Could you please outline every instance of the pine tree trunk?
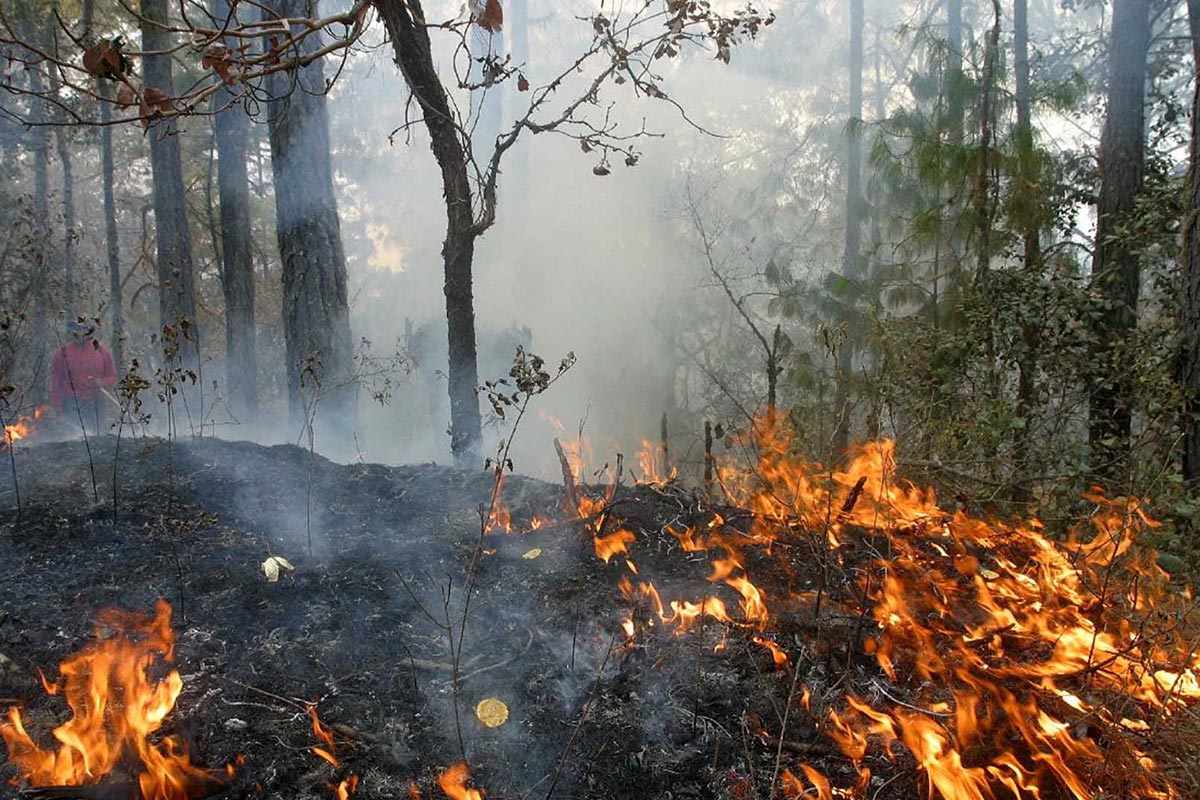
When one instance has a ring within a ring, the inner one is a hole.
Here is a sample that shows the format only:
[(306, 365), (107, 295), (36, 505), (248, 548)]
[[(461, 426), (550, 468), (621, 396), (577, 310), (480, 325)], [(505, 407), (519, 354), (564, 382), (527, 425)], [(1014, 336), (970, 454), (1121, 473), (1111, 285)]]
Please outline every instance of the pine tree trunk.
[[(334, 190), (325, 79), (320, 59), (296, 72), (276, 72), (267, 80), (271, 99), (268, 114), (275, 193), (277, 237), (282, 261), (284, 330), (285, 334), (290, 414), (293, 424), (304, 424), (315, 411), (317, 426), (345, 445), (357, 423), (356, 392), (352, 382), (353, 347), (349, 319), (346, 265)], [(309, 18), (317, 15), (317, 0), (275, 0), (263, 4), (265, 18)], [(306, 53), (319, 47), (314, 37), (305, 39)]]
[[(196, 306), (192, 244), (188, 221), (178, 125), (175, 117), (151, 121), (149, 127), (155, 220), (156, 268), (159, 287), (159, 316), (162, 327), (177, 325), (180, 320), (187, 320), (196, 332)], [(148, 51), (168, 51), (172, 45), (172, 37), (161, 28), (167, 21), (167, 0), (141, 0), (142, 30), (142, 49)], [(145, 87), (161, 90), (168, 97), (174, 97), (171, 56), (164, 54), (144, 57)], [(181, 364), (194, 365), (197, 359), (197, 342), (179, 337)]]
[(1136, 328), (1140, 272), (1137, 248), (1120, 234), (1129, 221), (1143, 180), (1145, 140), (1144, 123), (1145, 86), (1150, 35), (1149, 10), (1147, 0), (1114, 0), (1109, 57), (1109, 81), (1106, 118), (1101, 140), (1100, 161), (1101, 181), (1097, 212), (1098, 221), (1091, 287), (1106, 305), (1099, 312), (1096, 335), (1102, 349), (1100, 355), (1109, 365), (1092, 382), (1090, 401), (1089, 442), (1093, 471), (1112, 482), (1120, 476), (1129, 452), (1134, 397), (1129, 377), (1131, 365), (1114, 358), (1125, 338)]
[(110, 348), (118, 370), (122, 368), (123, 361), (122, 352), (123, 321), (122, 306), (122, 284), (120, 266), (118, 233), (114, 192), (114, 168), (111, 121), (112, 107), (107, 100), (111, 95), (111, 90), (102, 82), (100, 89), (103, 99), (100, 104), (102, 126), (100, 131), (103, 207), (105, 226), (106, 254), (109, 279)]
[(443, 253), (449, 349), (449, 388), (451, 411), (451, 448), (456, 465), (474, 466), (480, 456), (481, 424), (479, 409), (476, 344), (472, 289), (472, 267), (475, 238), (467, 157), (444, 90), (434, 66), (427, 29), (415, 21), (425, 19), (420, 0), (379, 0), (376, 4), (390, 37), (396, 62), (421, 108), (435, 158), (441, 170), (448, 221)]
[[(854, 127), (861, 122), (863, 106), (862, 76), (863, 70), (863, 31), (864, 23), (863, 0), (850, 0), (850, 33), (848, 118), (852, 129), (847, 138), (846, 183), (845, 211), (846, 221), (842, 269), (844, 276), (850, 281), (858, 280), (860, 271), (862, 206), (861, 167), (862, 154), (861, 137)], [(848, 451), (850, 426), (847, 385), (852, 372), (853, 354), (848, 339), (838, 351), (838, 370), (835, 405), (837, 423), (832, 444), (834, 456), (838, 459)]]
[[(1041, 271), (1040, 229), (1041, 218), (1036, 165), (1034, 160), (1031, 109), (1027, 0), (1014, 0), (1014, 46), (1015, 98), (1017, 121), (1015, 135), (1018, 157), (1018, 192), (1021, 232), (1023, 243), (1023, 268), (1028, 280), (1036, 280)], [(1038, 367), (1040, 328), (1032, 310), (1020, 318), (1021, 336), (1017, 361), (1018, 372), (1016, 414), (1019, 423), (1013, 432), (1013, 469), (1018, 478), (1024, 477), (1030, 458), (1033, 417), (1036, 406), (1036, 378)], [(1014, 499), (1019, 502), (1029, 501), (1028, 492), (1018, 484), (1014, 491)]]
[(75, 264), (75, 244), (74, 179), (67, 127), (59, 127), (56, 131), (56, 146), (61, 168), (63, 217), (65, 230), (63, 252), (64, 296), (62, 307), (67, 314), (73, 316), (79, 313), (75, 306), (76, 291)]
[[(39, 65), (30, 71), (31, 110), (35, 123), (31, 130), (34, 174), (33, 202), (34, 226), (37, 231), (34, 254), (34, 271), (30, 278), (30, 290), (33, 310), (32, 323), (31, 362), (35, 381), (32, 392), (34, 402), (45, 402), (49, 362), (47, 357), (53, 337), (48, 318), (48, 275), (50, 270), (49, 193), (49, 173), (50, 129), (47, 124), (51, 117), (50, 105), (40, 97), (48, 87), (42, 72), (47, 66)], [(43, 41), (49, 41), (48, 32)]]
[[(1181, 381), (1184, 397), (1183, 420), (1183, 449), (1182, 470), (1185, 481), (1194, 488), (1200, 483), (1200, 80), (1197, 80), (1192, 107), (1190, 164), (1183, 219), (1183, 250), (1181, 259), (1184, 302), (1182, 311), (1183, 347), (1181, 362)], [(1188, 0), (1188, 14), (1193, 40), (1194, 67), (1200, 79), (1200, 0)]]
[(947, 84), (945, 88), (948, 98), (949, 131), (952, 144), (962, 143), (963, 134), (964, 110), (962, 88), (964, 80), (963, 67), (963, 39), (962, 0), (947, 0), (947, 59), (946, 72)]
[[(236, 96), (225, 87), (214, 96), (214, 137), (217, 154), (221, 252), (221, 277), (226, 319), (226, 380), (231, 412), (242, 423), (252, 422), (257, 412), (257, 373), (255, 319), (255, 279), (252, 246), (247, 155), (249, 136), (249, 118), (240, 106), (229, 107)], [(211, 0), (211, 12), (218, 25), (223, 25), (230, 13), (228, 0)]]

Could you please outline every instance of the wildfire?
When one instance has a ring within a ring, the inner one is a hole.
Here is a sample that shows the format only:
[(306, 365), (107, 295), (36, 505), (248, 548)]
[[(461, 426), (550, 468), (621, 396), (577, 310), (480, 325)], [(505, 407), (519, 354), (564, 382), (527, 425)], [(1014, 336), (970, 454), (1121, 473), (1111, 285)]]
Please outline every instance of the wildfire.
[(212, 793), (226, 781), (231, 768), (222, 776), (192, 764), (183, 741), (178, 736), (158, 734), (182, 690), (182, 678), (174, 668), (161, 681), (151, 676), (173, 662), (174, 641), (169, 603), (159, 600), (154, 616), (112, 609), (101, 612), (96, 619), (94, 640), (60, 665), (60, 682), (43, 684), (51, 695), (62, 692), (73, 716), (52, 732), (60, 747), (44, 751), (27, 732), (20, 710), (10, 709), (7, 722), (0, 723), (0, 733), (8, 748), (10, 761), (20, 770), (20, 779), (35, 787), (94, 785), (136, 761), (140, 770), (135, 776), (142, 800), (187, 800)]
[(4, 446), (8, 446), (16, 441), (28, 439), (34, 436), (39, 423), (45, 416), (47, 412), (47, 406), (37, 406), (31, 415), (20, 415), (15, 423), (4, 425)]
[[(887, 440), (865, 444), (844, 472), (795, 460), (785, 429), (765, 424), (756, 430), (759, 460), (752, 470), (724, 464), (718, 475), (729, 500), (752, 513), (752, 521), (735, 529), (717, 514), (705, 525), (682, 529), (667, 528), (685, 552), (710, 554), (710, 581), (731, 587), (741, 598), (737, 614), (719, 597), (665, 600), (651, 580), (621, 577), (618, 588), (636, 610), (620, 623), (632, 641), (642, 620), (685, 634), (703, 619), (756, 632), (749, 640), (768, 651), (776, 668), (787, 668), (791, 659), (771, 636), (774, 603), (803, 608), (806, 596), (769, 597), (746, 571), (748, 550), (785, 560), (797, 534), (818, 533), (833, 563), (846, 565), (847, 589), (822, 601), (845, 618), (865, 619), (858, 641), (879, 667), (878, 689), (865, 696), (828, 697), (817, 712), (825, 732), (859, 771), (854, 785), (840, 787), (807, 763), (783, 774), (781, 788), (788, 797), (866, 798), (871, 773), (863, 762), (869, 752), (909, 750), (926, 778), (929, 800), (992, 800), (996, 798), (1097, 797), (1119, 780), (1123, 797), (1168, 798), (1175, 796), (1133, 736), (1200, 699), (1200, 650), (1180, 637), (1189, 598), (1170, 590), (1153, 557), (1134, 546), (1139, 534), (1157, 525), (1137, 500), (1089, 494), (1096, 511), (1065, 545), (1045, 538), (1040, 523), (1004, 524), (941, 510), (933, 492), (895, 478), (895, 445)], [(625, 553), (630, 571), (638, 574), (628, 554), (635, 535), (613, 519), (615, 533), (593, 536), (596, 555), (605, 562)], [(602, 502), (581, 498), (580, 517), (595, 515)], [(887, 553), (863, 562), (863, 552)]]

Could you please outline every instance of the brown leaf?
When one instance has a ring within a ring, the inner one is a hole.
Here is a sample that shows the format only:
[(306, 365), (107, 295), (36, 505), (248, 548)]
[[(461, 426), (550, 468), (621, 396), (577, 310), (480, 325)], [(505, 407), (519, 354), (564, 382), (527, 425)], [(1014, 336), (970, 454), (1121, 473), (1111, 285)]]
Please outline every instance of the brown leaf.
[(130, 66), (121, 49), (121, 39), (101, 39), (94, 45), (85, 49), (83, 55), (83, 65), (85, 70), (94, 77), (101, 79), (118, 79), (124, 76)]
[(123, 110), (132, 106), (138, 102), (138, 99), (135, 92), (129, 84), (121, 84), (115, 101), (118, 108)]
[(519, 74), (517, 84), (518, 91), (525, 92), (529, 90), (530, 86), (529, 82), (523, 74)]
[(594, 175), (599, 176), (605, 176), (610, 175), (611, 171), (605, 164), (601, 163), (594, 166), (592, 171)]
[(143, 96), (144, 102), (159, 111), (165, 113), (170, 111), (172, 107), (170, 98), (163, 90), (153, 87), (147, 87), (144, 91)]
[(227, 46), (219, 44), (212, 44), (206, 49), (202, 59), (202, 66), (206, 69), (212, 68), (226, 85), (231, 85), (236, 82), (237, 76), (233, 60), (232, 52)]
[(503, 27), (503, 10), (499, 0), (471, 0), (470, 7), (472, 16), (476, 24), (480, 27), (492, 33), (498, 33)]

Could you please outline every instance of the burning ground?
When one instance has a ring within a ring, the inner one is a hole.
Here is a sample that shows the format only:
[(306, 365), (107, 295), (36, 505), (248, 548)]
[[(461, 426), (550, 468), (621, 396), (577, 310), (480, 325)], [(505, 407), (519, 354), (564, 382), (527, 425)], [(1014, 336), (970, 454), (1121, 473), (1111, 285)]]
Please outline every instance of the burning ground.
[[(509, 476), (481, 548), (480, 515), (493, 493), (491, 473), (467, 474), (436, 466), (337, 465), (298, 449), (216, 441), (122, 443), (113, 501), (114, 441), (92, 442), (91, 466), (80, 442), (18, 447), (16, 465), (23, 510), (17, 517), (9, 474), (0, 546), (0, 701), (9, 712), (5, 738), (13, 748), (15, 718), (45, 752), (60, 747), (49, 732), (69, 717), (61, 696), (47, 696), (39, 670), (54, 682), (91, 635), (93, 619), (109, 606), (139, 611), (140, 638), (158, 649), (141, 671), (153, 686), (179, 671), (178, 697), (145, 738), (161, 750), (190, 752), (190, 767), (207, 775), (165, 797), (437, 797), (472, 798), (465, 775), (492, 797), (810, 797), (814, 798), (1195, 797), (1197, 665), (1190, 598), (1132, 544), (1155, 524), (1136, 503), (1096, 498), (1072, 540), (1052, 545), (1035, 524), (995, 525), (938, 508), (932, 495), (893, 478), (890, 444), (870, 445), (845, 473), (827, 473), (786, 458), (786, 441), (763, 438), (754, 470), (720, 470), (721, 505), (671, 484), (615, 485), (610, 469), (568, 502), (563, 488)], [(123, 752), (106, 775), (86, 774), (77, 782), (98, 785), (58, 796), (136, 797), (145, 759)], [(15, 747), (3, 768), (11, 797), (33, 782)], [(107, 615), (96, 624), (103, 642), (126, 618)], [(128, 687), (119, 687), (110, 706), (128, 708)]]

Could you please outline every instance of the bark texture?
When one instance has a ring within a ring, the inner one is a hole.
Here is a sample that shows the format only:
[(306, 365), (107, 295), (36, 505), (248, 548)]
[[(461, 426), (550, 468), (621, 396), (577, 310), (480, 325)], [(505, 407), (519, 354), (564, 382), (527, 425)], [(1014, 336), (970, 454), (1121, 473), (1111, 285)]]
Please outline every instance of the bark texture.
[[(861, 122), (863, 107), (863, 89), (862, 85), (864, 54), (863, 34), (864, 22), (863, 0), (850, 0), (850, 31), (848, 119), (851, 129), (847, 138), (845, 210), (846, 223), (842, 269), (844, 276), (851, 281), (858, 279), (860, 271), (862, 212), (862, 152), (861, 137), (854, 127)], [(842, 344), (838, 354), (839, 363), (836, 392), (837, 425), (834, 432), (833, 449), (836, 457), (840, 457), (848, 451), (850, 434), (850, 415), (847, 408), (848, 396), (847, 386), (852, 372), (852, 354), (847, 342)]]
[(423, 23), (424, 13), (419, 0), (377, 0), (376, 4), (390, 37), (396, 62), (421, 108), (435, 158), (441, 171), (448, 222), (443, 254), (449, 351), (449, 389), (451, 412), (451, 449), (457, 465), (474, 466), (480, 455), (481, 427), (478, 395), (477, 354), (472, 290), (472, 268), (475, 240), (468, 158), (445, 91), (434, 65), (428, 33)]
[[(109, 279), (110, 348), (119, 373), (123, 364), (122, 341), (123, 332), (122, 293), (122, 281), (120, 267), (119, 242), (114, 191), (114, 167), (112, 137), (111, 116), (112, 112), (111, 103), (101, 102), (100, 106), (102, 125), (100, 135), (103, 205), (105, 229), (106, 257)], [(100, 90), (106, 99), (113, 94), (106, 84), (101, 84)]]
[[(159, 286), (160, 324), (165, 327), (184, 319), (195, 325), (196, 315), (193, 252), (187, 212), (178, 124), (175, 118), (151, 120), (147, 133), (150, 141), (155, 221), (156, 269)], [(163, 28), (167, 20), (167, 0), (141, 0), (143, 50), (162, 52), (172, 48), (172, 38)], [(163, 54), (143, 58), (145, 87), (161, 90), (169, 97), (174, 97), (171, 56)], [(185, 342), (181, 339), (181, 357), (184, 364), (194, 364), (197, 352), (194, 341)]]
[[(217, 161), (221, 249), (221, 282), (225, 302), (226, 354), (226, 379), (230, 408), (235, 418), (241, 422), (248, 422), (256, 416), (257, 369), (255, 323), (255, 280), (252, 247), (247, 152), (250, 132), (248, 116), (240, 106), (230, 106), (235, 100), (235, 94), (225, 87), (213, 97), (216, 113), (213, 122)], [(210, 9), (218, 25), (223, 24), (231, 13), (228, 0), (211, 0)]]
[[(283, 304), (290, 414), (293, 424), (302, 424), (314, 414), (318, 428), (345, 442), (356, 425), (356, 392), (352, 382), (353, 350), (349, 320), (346, 265), (334, 191), (325, 80), (320, 59), (301, 69), (274, 73), (268, 80), (271, 157), (275, 190), (277, 238), (282, 262)], [(317, 17), (316, 0), (274, 0), (263, 5), (265, 19)], [(305, 39), (306, 53), (320, 46), (313, 36)], [(296, 57), (297, 53), (285, 52), (283, 58)], [(312, 403), (320, 386), (315, 409)]]
[(1123, 229), (1129, 224), (1143, 182), (1145, 141), (1144, 102), (1150, 32), (1149, 3), (1144, 0), (1114, 0), (1109, 57), (1109, 80), (1105, 126), (1102, 134), (1100, 158), (1101, 182), (1098, 203), (1098, 222), (1091, 288), (1104, 303), (1098, 314), (1096, 332), (1102, 358), (1109, 364), (1093, 381), (1090, 399), (1089, 442), (1093, 470), (1112, 484), (1121, 476), (1123, 461), (1128, 454), (1132, 419), (1133, 389), (1129, 384), (1129, 371), (1116, 355), (1124, 339), (1136, 328), (1140, 273), (1137, 249)]
[[(1190, 163), (1183, 218), (1183, 250), (1181, 259), (1184, 300), (1183, 305), (1183, 351), (1181, 361), (1181, 381), (1185, 399), (1183, 413), (1183, 477), (1193, 487), (1200, 483), (1200, 227), (1200, 120), (1200, 81), (1197, 81), (1192, 107)], [(1188, 0), (1188, 16), (1193, 39), (1194, 66), (1200, 78), (1200, 0)]]

